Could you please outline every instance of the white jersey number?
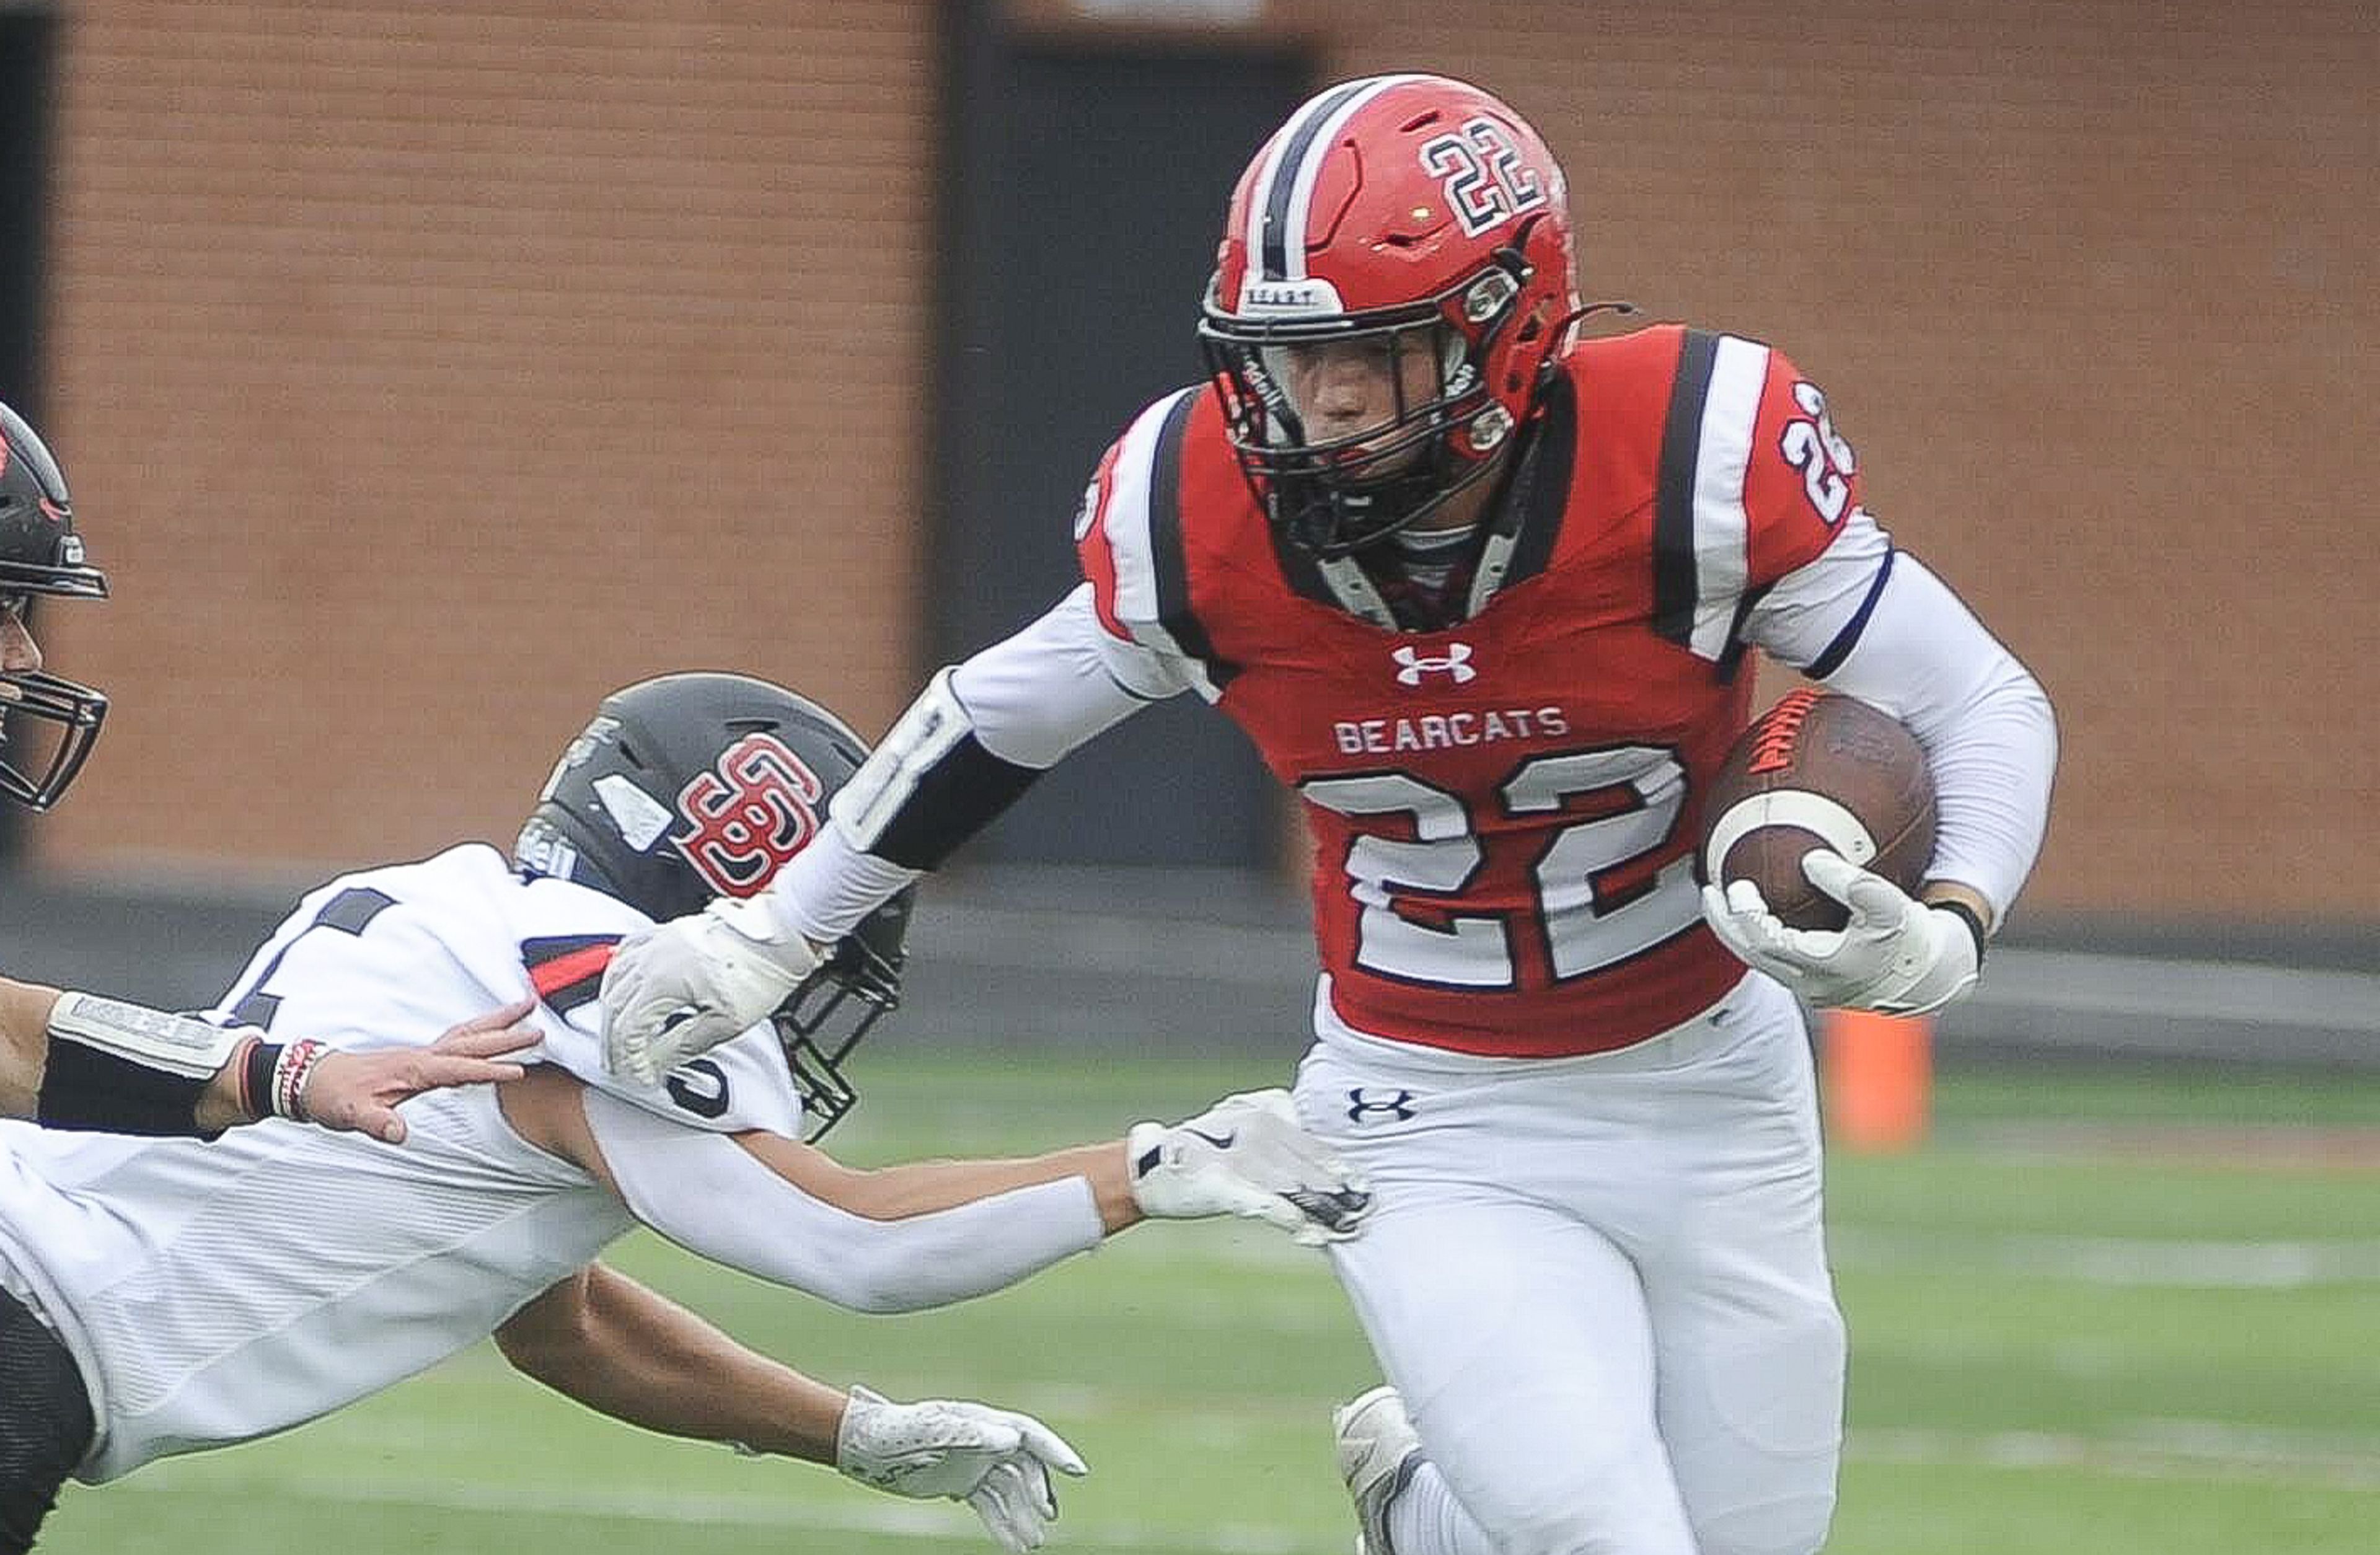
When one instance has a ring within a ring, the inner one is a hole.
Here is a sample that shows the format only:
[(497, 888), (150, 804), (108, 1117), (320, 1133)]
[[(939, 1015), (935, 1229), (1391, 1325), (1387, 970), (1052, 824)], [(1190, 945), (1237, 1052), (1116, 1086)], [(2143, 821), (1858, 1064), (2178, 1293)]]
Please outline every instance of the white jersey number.
[[(1660, 869), (1648, 889), (1619, 893), (1609, 882), (1614, 870), (1663, 844), (1674, 830), (1686, 798), (1685, 771), (1670, 749), (1635, 746), (1541, 757), (1523, 764), (1497, 793), (1507, 818), (1555, 813), (1587, 795), (1613, 794), (1621, 808), (1556, 830), (1533, 868), (1534, 909), (1526, 914), (1463, 912), (1463, 894), (1476, 881), (1487, 856), (1463, 799), (1406, 772), (1380, 772), (1309, 780), (1299, 786), (1305, 798), (1347, 817), (1405, 815), (1413, 820), (1412, 840), (1364, 834), (1352, 841), (1344, 865), (1350, 892), (1361, 907), (1355, 963), (1370, 971), (1402, 980), (1469, 989), (1510, 990), (1521, 983), (1512, 933), (1537, 932), (1557, 981), (1581, 978), (1635, 955), (1691, 927), (1700, 913), (1691, 853)], [(1439, 924), (1422, 921), (1402, 909), (1419, 906), (1437, 914)]]
[(1789, 420), (1779, 434), (1779, 454), (1787, 464), (1802, 472), (1807, 498), (1824, 523), (1831, 527), (1843, 518), (1850, 493), (1850, 480), (1856, 470), (1856, 457), (1850, 444), (1833, 428), (1825, 397), (1815, 385), (1805, 381), (1795, 383), (1791, 391), (1797, 405), (1812, 419)]

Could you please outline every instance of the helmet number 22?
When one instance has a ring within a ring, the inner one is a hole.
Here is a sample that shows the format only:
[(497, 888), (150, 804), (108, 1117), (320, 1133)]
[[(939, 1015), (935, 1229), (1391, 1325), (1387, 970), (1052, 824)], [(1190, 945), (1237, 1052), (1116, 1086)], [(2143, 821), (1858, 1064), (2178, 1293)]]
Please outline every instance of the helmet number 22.
[(1421, 145), (1418, 153), (1424, 170), (1444, 180), (1444, 196), (1466, 237), (1476, 237), (1502, 222), (1547, 202), (1542, 180), (1527, 166), (1504, 129), (1491, 119), (1481, 115), (1466, 121), (1458, 132), (1437, 135)]
[[(1615, 871), (1662, 845), (1674, 831), (1687, 796), (1684, 770), (1669, 749), (1632, 747), (1542, 756), (1522, 764), (1496, 793), (1505, 818), (1557, 813), (1574, 801), (1602, 794), (1618, 803), (1555, 832), (1529, 872), (1534, 911), (1464, 913), (1461, 896), (1480, 878), (1488, 854), (1463, 798), (1409, 773), (1390, 771), (1312, 779), (1299, 785), (1304, 798), (1348, 817), (1399, 816), (1411, 821), (1411, 839), (1363, 833), (1351, 841), (1344, 865), (1351, 893), (1360, 907), (1355, 964), (1385, 977), (1439, 986), (1505, 990), (1522, 986), (1514, 934), (1534, 929), (1557, 982), (1584, 977), (1640, 954), (1690, 928), (1699, 917), (1699, 900), (1691, 852), (1655, 871), (1649, 885), (1621, 888)], [(1439, 921), (1431, 924), (1399, 908), (1428, 909)]]

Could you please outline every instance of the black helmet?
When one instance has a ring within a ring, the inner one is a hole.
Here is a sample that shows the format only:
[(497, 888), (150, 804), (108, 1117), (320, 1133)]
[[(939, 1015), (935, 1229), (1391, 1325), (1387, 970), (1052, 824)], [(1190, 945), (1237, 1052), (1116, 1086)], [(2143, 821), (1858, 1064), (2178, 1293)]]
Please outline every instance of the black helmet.
[[(825, 823), (827, 803), (868, 757), (867, 744), (826, 709), (783, 687), (730, 673), (687, 673), (647, 680), (612, 694), (556, 764), (514, 847), (515, 864), (523, 873), (569, 880), (612, 895), (660, 921), (698, 911), (715, 897), (757, 895)], [(913, 891), (905, 891), (865, 918), (771, 1016), (794, 1072), (814, 1141), (856, 1104), (856, 1095), (838, 1066), (876, 1021), (897, 1006)]]
[[(0, 613), (22, 617), (32, 594), (100, 600), (109, 593), (105, 576), (86, 563), (63, 475), (46, 446), (24, 419), (0, 404)], [(97, 737), (108, 705), (103, 693), (39, 670), (0, 671), (0, 796), (39, 810), (54, 805), (75, 779)]]

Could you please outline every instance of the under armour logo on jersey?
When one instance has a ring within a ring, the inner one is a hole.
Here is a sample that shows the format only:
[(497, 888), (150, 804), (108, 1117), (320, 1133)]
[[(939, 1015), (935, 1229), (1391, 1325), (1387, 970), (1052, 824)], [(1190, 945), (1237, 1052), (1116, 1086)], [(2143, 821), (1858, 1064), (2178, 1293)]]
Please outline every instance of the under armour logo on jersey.
[(1455, 684), (1461, 685), (1476, 678), (1478, 672), (1470, 665), (1474, 651), (1469, 643), (1450, 643), (1444, 655), (1426, 655), (1413, 646), (1401, 646), (1392, 650), (1392, 657), (1399, 666), (1396, 676), (1398, 683), (1407, 686), (1418, 686), (1426, 674), (1450, 674)]
[(1346, 1113), (1351, 1122), (1358, 1124), (1387, 1120), (1401, 1122), (1412, 1120), (1415, 1115), (1413, 1106), (1415, 1092), (1404, 1088), (1390, 1091), (1369, 1087), (1352, 1087), (1347, 1093), (1351, 1102)]

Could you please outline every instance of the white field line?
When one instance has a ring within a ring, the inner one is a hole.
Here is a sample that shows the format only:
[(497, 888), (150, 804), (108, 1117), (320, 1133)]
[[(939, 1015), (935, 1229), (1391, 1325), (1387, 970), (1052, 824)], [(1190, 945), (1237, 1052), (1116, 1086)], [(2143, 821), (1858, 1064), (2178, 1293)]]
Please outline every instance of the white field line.
[[(892, 1500), (836, 1505), (779, 1496), (625, 1491), (592, 1487), (569, 1488), (393, 1480), (342, 1483), (274, 1481), (270, 1488), (275, 1500), (302, 1500), (342, 1505), (395, 1505), (480, 1513), (533, 1516), (588, 1516), (673, 1526), (735, 1526), (780, 1532), (837, 1532), (983, 1547), (988, 1537), (974, 1515), (955, 1506)], [(1143, 1525), (1109, 1523), (1080, 1528), (1064, 1523), (1062, 1500), (1057, 1537), (1076, 1550), (1196, 1550), (1216, 1555), (1301, 1555), (1314, 1541), (1289, 1529), (1229, 1524), (1196, 1532), (1179, 1532)], [(122, 1487), (167, 1494), (197, 1485), (163, 1475), (128, 1479)]]
[(1838, 1227), (1829, 1233), (1830, 1253), (1839, 1268), (1963, 1267), (2124, 1287), (2286, 1290), (2337, 1284), (2380, 1284), (2380, 1240), (2194, 1241), (2049, 1234), (1958, 1236), (1942, 1233), (1887, 1232)]
[[(2380, 1492), (2380, 1440), (2271, 1430), (2198, 1421), (2148, 1421), (2109, 1437), (2036, 1431), (1967, 1432), (1914, 1428), (1853, 1432), (1846, 1453), (1852, 1462), (2014, 1471), (2052, 1469), (2162, 1482), (2244, 1484), (2329, 1491)], [(847, 1533), (981, 1547), (985, 1536), (973, 1517), (954, 1507), (890, 1500), (828, 1505), (779, 1495), (699, 1494), (407, 1480), (271, 1480), (273, 1496), (348, 1506), (392, 1505), (504, 1515), (589, 1516), (668, 1526), (728, 1525), (776, 1532)], [(1062, 1517), (1058, 1537), (1070, 1549), (1115, 1551), (1183, 1550), (1207, 1555), (1299, 1555), (1316, 1545), (1312, 1535), (1272, 1525), (1224, 1524), (1199, 1530), (1176, 1530), (1133, 1523), (1066, 1524)], [(170, 1467), (123, 1482), (133, 1490), (167, 1494), (201, 1485)], [(242, 1479), (237, 1488), (255, 1488), (257, 1479)]]
[(1856, 1461), (1929, 1466), (1964, 1466), (2010, 1469), (2065, 1468), (2134, 1479), (2243, 1484), (2380, 1493), (2380, 1441), (2271, 1431), (2207, 1422), (2150, 1422), (2120, 1434), (2103, 1437), (2034, 1431), (1974, 1433), (1914, 1428), (1864, 1430), (1852, 1437), (1850, 1456)]

